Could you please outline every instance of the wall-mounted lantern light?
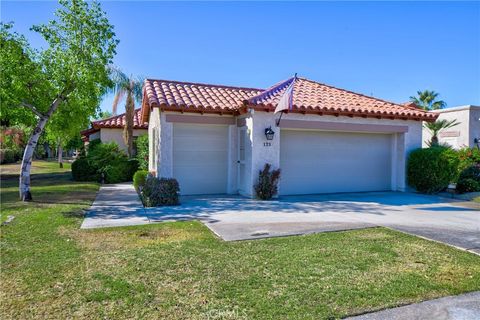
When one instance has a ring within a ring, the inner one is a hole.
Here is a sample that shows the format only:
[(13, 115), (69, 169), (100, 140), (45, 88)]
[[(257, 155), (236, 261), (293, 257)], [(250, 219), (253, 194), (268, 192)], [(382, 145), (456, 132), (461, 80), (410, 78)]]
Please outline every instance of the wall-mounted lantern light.
[(271, 127), (269, 127), (265, 129), (265, 135), (267, 140), (273, 140), (275, 132), (273, 131)]
[(477, 148), (480, 148), (480, 138), (474, 138), (474, 142), (477, 146)]

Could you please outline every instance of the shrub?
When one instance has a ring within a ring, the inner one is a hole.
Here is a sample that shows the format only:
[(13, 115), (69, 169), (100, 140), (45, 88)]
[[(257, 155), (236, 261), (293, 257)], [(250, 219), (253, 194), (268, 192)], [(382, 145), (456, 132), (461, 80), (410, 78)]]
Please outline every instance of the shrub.
[(148, 170), (149, 154), (149, 144), (148, 135), (145, 134), (138, 137), (136, 141), (137, 151), (136, 159), (138, 160), (139, 165), (139, 169), (146, 170)]
[(143, 187), (144, 187), (148, 173), (148, 171), (144, 170), (138, 170), (133, 176), (133, 184), (138, 193), (139, 192), (140, 192)]
[(458, 152), (459, 162), (459, 166), (458, 168), (460, 173), (469, 166), (480, 163), (480, 149), (476, 148), (472, 148), (466, 147), (456, 151)]
[(480, 182), (480, 164), (474, 164), (466, 168), (460, 173), (459, 180), (463, 179), (467, 179), (470, 178)]
[(179, 205), (178, 191), (179, 193), (179, 185), (176, 179), (170, 178), (161, 178), (159, 179), (148, 173), (141, 195), (145, 206), (149, 207), (158, 206), (164, 206)]
[(16, 158), (15, 151), (11, 149), (0, 149), (0, 163), (3, 164), (12, 163), (16, 162)]
[(476, 192), (480, 191), (480, 164), (474, 164), (464, 169), (460, 174), (456, 187), (456, 191), (460, 193), (471, 192)]
[(435, 193), (441, 191), (447, 187), (450, 182), (455, 181), (459, 160), (456, 152), (450, 148), (440, 147), (430, 147), (432, 148), (417, 149), (412, 152), (409, 157), (407, 167), (407, 176), (408, 184), (413, 187), (419, 192), (424, 193)]
[(105, 183), (114, 183), (131, 181), (135, 172), (138, 170), (138, 161), (135, 159), (128, 159), (124, 151), (120, 150), (118, 146), (114, 143), (95, 143), (89, 145), (87, 156), (77, 159), (72, 165), (72, 173), (74, 180), (81, 181), (97, 181), (104, 180)]
[(280, 176), (280, 169), (275, 170), (271, 170), (271, 164), (265, 164), (264, 169), (259, 171), (259, 176), (258, 183), (254, 187), (256, 194), (257, 198), (263, 200), (270, 200), (273, 196), (277, 194), (278, 190), (278, 184)]
[(475, 192), (479, 192), (480, 190), (480, 183), (473, 179), (470, 178), (466, 179), (459, 180), (456, 186), (456, 191), (459, 193)]
[(93, 147), (89, 146), (87, 157), (92, 163), (95, 167), (99, 169), (121, 162), (122, 160), (127, 161), (128, 157), (124, 151), (119, 149), (118, 145), (113, 142), (108, 143), (103, 143), (97, 144)]
[(133, 159), (128, 159), (126, 166), (126, 181), (132, 181), (133, 179), (134, 174), (139, 170), (139, 163), (137, 159), (131, 158)]
[(138, 167), (138, 162), (134, 159), (127, 159), (123, 157), (119, 157), (109, 165), (102, 168), (101, 171), (104, 175), (105, 183), (112, 184), (110, 183), (115, 183), (131, 181), (135, 172), (137, 171)]
[(71, 170), (73, 179), (77, 181), (100, 181), (100, 176), (97, 170), (90, 162), (87, 158), (81, 157), (76, 160), (72, 163)]

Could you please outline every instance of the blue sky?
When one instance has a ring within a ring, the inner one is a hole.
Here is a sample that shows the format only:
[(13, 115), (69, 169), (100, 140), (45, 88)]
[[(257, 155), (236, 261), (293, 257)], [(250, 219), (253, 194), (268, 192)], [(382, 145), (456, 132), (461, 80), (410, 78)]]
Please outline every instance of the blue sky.
[[(102, 4), (121, 41), (115, 61), (125, 72), (155, 78), (265, 88), (294, 74), (346, 89), (396, 102), (404, 102), (418, 90), (428, 89), (438, 91), (449, 107), (468, 104), (480, 105), (480, 2), (270, 2), (212, 2), (178, 3), (127, 1), (109, 1)], [(56, 2), (1, 1), (1, 21), (15, 21), (15, 29), (28, 37), (33, 45), (40, 48), (43, 44), (42, 39), (29, 30), (30, 25), (47, 21), (53, 17)], [(112, 98), (106, 96), (101, 109), (110, 110)]]

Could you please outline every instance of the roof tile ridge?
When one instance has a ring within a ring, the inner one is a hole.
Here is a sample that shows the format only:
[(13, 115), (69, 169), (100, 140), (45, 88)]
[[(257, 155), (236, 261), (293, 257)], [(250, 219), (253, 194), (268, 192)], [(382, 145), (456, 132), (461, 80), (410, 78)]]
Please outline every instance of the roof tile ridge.
[(149, 81), (154, 82), (154, 81), (161, 82), (174, 83), (178, 84), (193, 85), (209, 87), (225, 88), (234, 89), (244, 90), (255, 91), (264, 91), (264, 89), (247, 87), (233, 86), (229, 85), (213, 84), (197, 82), (191, 82), (174, 80), (160, 79), (156, 79), (149, 78), (145, 79), (145, 82)]
[(345, 89), (323, 83), (313, 80), (301, 77), (298, 78), (300, 79), (331, 88), (341, 91), (347, 92), (353, 94), (372, 99), (395, 105), (396, 106), (412, 110), (414, 110), (426, 113), (428, 113), (424, 110), (420, 109), (406, 106), (399, 103), (394, 102), (375, 97)]

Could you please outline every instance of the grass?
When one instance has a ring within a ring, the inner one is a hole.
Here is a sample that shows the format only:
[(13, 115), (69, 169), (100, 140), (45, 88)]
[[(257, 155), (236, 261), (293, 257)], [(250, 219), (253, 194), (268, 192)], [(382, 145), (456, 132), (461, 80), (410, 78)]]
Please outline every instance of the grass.
[(2, 214), (17, 216), (11, 224), (1, 227), (1, 262), (0, 303), (3, 319), (96, 318), (125, 319), (142, 318), (191, 319), (222, 319), (335, 318), (452, 294), (480, 290), (480, 257), (443, 245), (387, 229), (380, 228), (240, 242), (222, 242), (199, 222), (178, 222), (133, 227), (87, 230), (80, 230), (81, 213), (91, 202), (98, 187), (96, 183), (73, 183), (68, 174), (52, 168), (32, 179), (34, 203), (23, 204), (16, 201), (16, 179), (2, 183)]

